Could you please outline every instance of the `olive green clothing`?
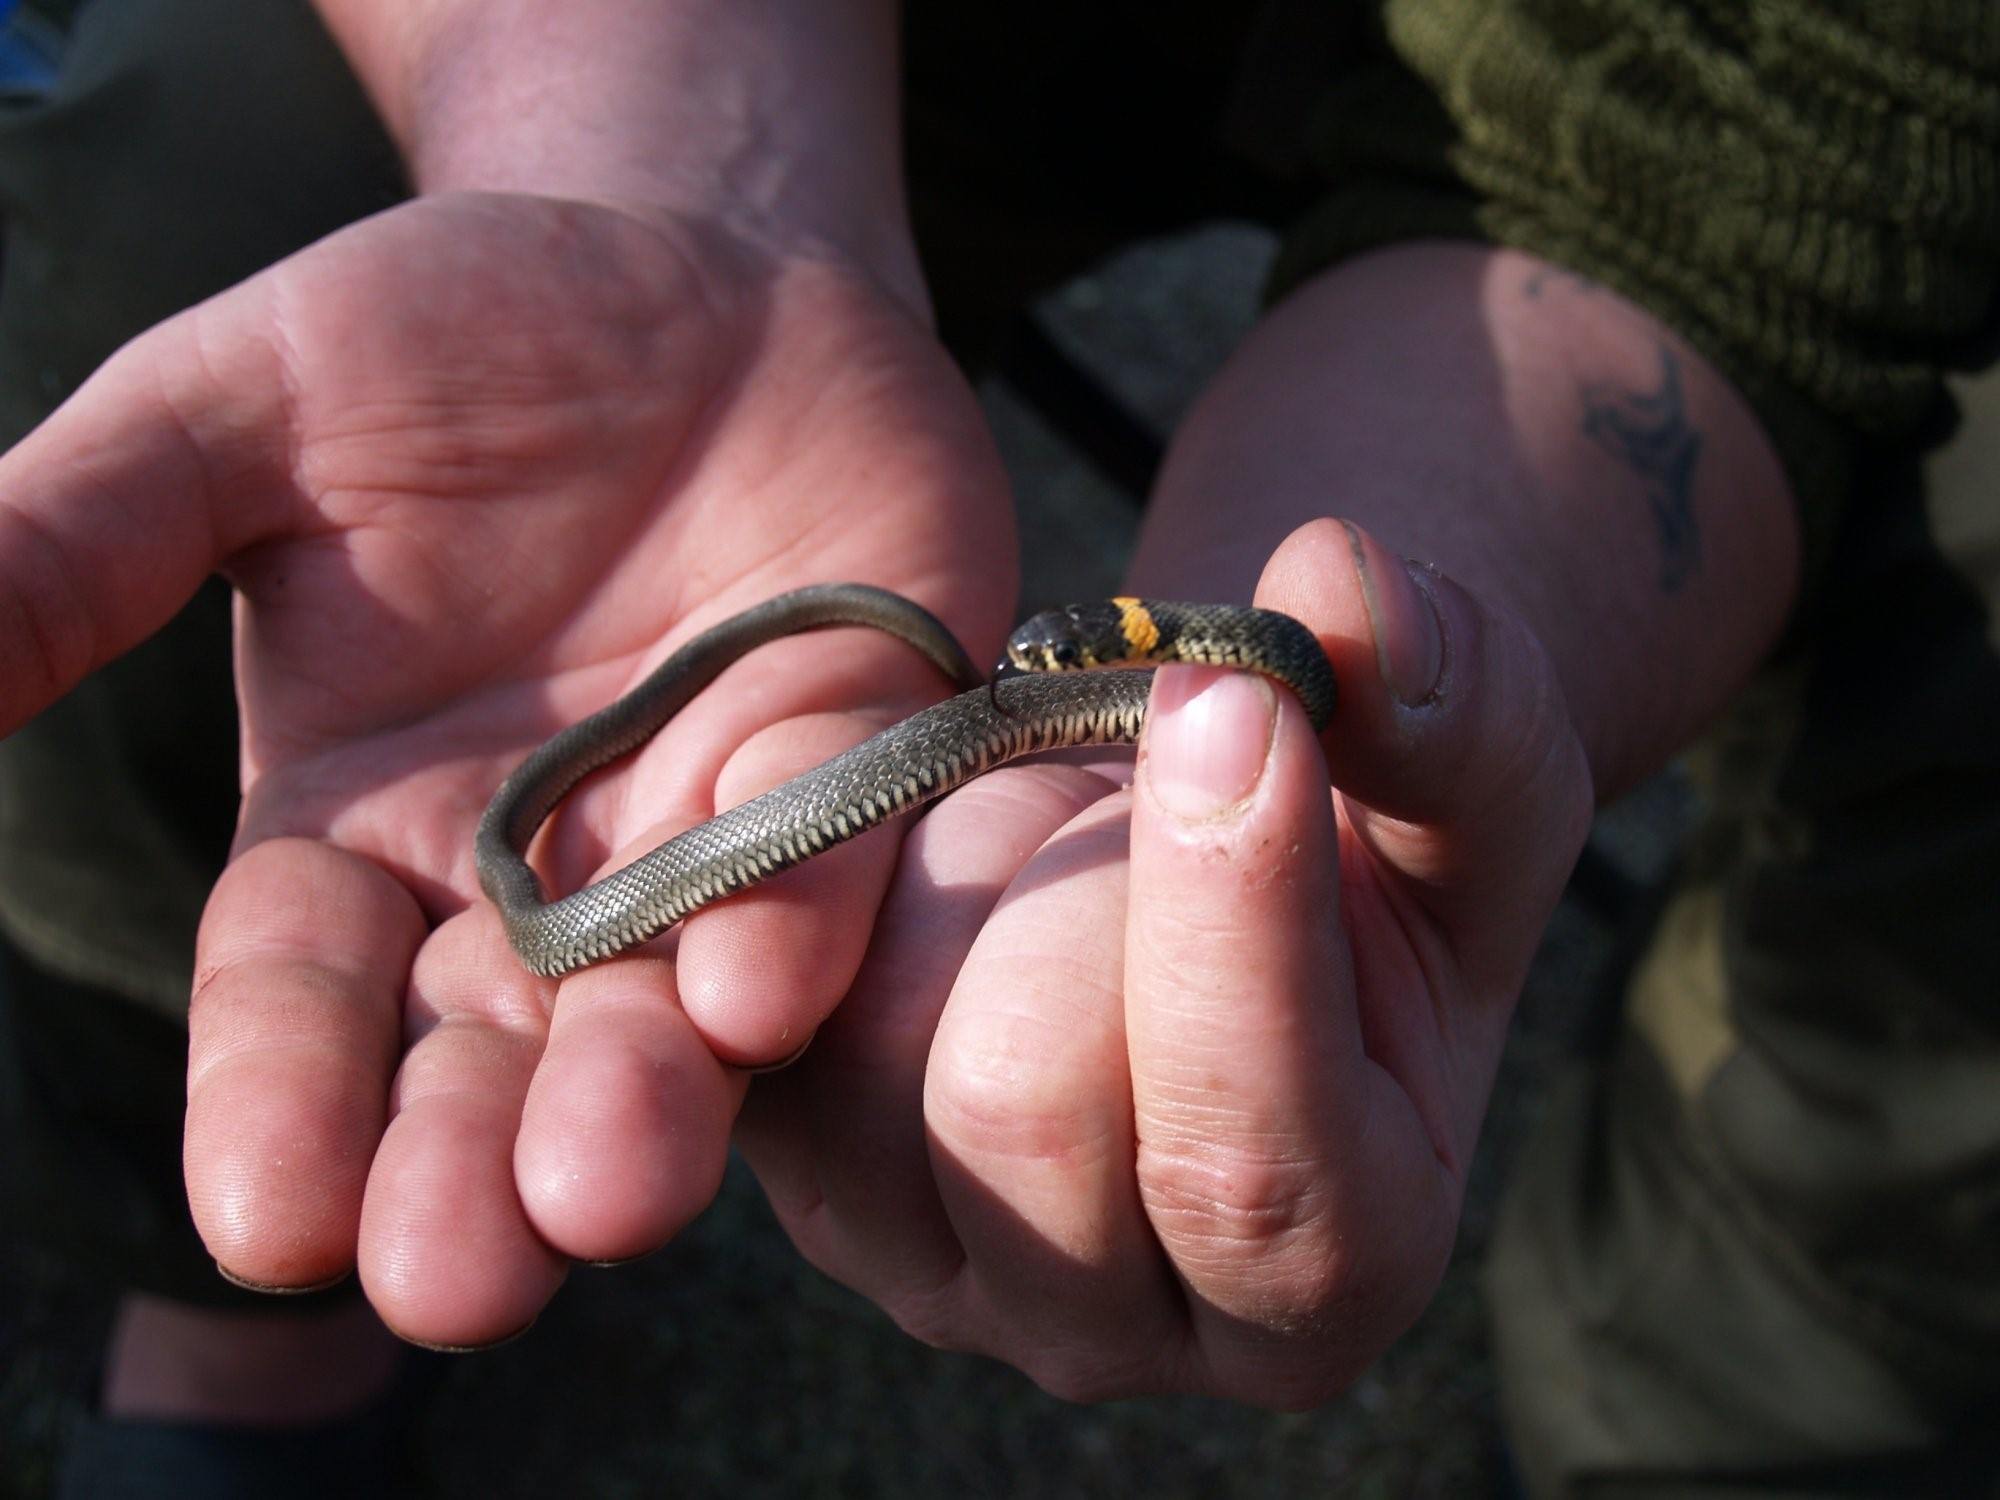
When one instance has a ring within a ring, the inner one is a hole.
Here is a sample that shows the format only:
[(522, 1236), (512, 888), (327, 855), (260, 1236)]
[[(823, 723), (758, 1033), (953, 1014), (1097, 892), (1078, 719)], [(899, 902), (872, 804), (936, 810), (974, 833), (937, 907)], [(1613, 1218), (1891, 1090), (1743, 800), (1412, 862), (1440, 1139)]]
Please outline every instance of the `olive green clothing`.
[(1418, 236), (1486, 239), (1527, 249), (1606, 284), (1646, 306), (1708, 355), (1757, 408), (1801, 496), (1809, 555), (1823, 557), (1862, 449), (1941, 437), (1947, 418), (1940, 368), (1982, 366), (1990, 356), (2000, 244), (2000, 9), (1980, 0), (1382, 0), (1370, 55), (1317, 115), (1310, 136), (1314, 159), (1335, 185), (1291, 237), (1277, 276), (1282, 287), (1338, 256)]
[[(1726, 5), (1713, 0), (1385, 0), (1376, 26), (1349, 37), (1331, 4), (918, 4), (909, 16), (914, 210), (951, 334), (977, 348), (1017, 296), (1131, 235), (1218, 211), (1302, 216), (1280, 263), (1280, 290), (1345, 254), (1421, 234), (1512, 242), (1589, 273), (1657, 311), (1726, 369), (1757, 405), (1799, 489), (1814, 582), (1788, 651), (1744, 698), (1702, 758), (1715, 812), (1635, 992), (1630, 1027), (1603, 1069), (1565, 1094), (1526, 1164), (1493, 1261), (1499, 1351), (1523, 1466), (1540, 1494), (1899, 1493), (1993, 1473), (1962, 1424), (1992, 1403), (2000, 1353), (2000, 659), (2000, 503), (1981, 463), (1920, 483), (1914, 456), (1941, 412), (1939, 372), (1972, 351), (1993, 310), (2000, 115), (1995, 13), (1978, 0)], [(0, 1217), (94, 1241), (114, 1276), (189, 1297), (218, 1291), (178, 1206), (174, 1080), (193, 928), (234, 816), (223, 594), (215, 588), (163, 634), (0, 747), (0, 927), (34, 963), (0, 980), (0, 1087), (15, 1142)], [(96, 0), (78, 9), (70, 61), (53, 101), (0, 114), (0, 436), (25, 432), (124, 338), (402, 191), (390, 148), (303, 0)]]

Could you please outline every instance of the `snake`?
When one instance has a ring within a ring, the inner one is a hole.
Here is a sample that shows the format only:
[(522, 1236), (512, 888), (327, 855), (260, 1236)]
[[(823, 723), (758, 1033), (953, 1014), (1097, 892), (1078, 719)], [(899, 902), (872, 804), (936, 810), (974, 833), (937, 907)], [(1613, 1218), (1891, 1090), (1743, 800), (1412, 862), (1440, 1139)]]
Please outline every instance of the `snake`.
[[(1179, 662), (1246, 668), (1281, 682), (1297, 695), (1317, 733), (1329, 723), (1337, 696), (1333, 670), (1315, 636), (1288, 614), (1245, 606), (1186, 604), (1120, 597), (1044, 611), (1015, 629), (991, 678), (979, 671), (949, 628), (919, 604), (873, 585), (837, 582), (800, 588), (763, 602), (687, 640), (629, 692), (549, 738), (506, 778), (482, 815), (473, 844), (480, 885), (499, 911), (509, 944), (530, 973), (554, 978), (647, 941), (710, 903), (743, 891), (1023, 755), (1076, 746), (1137, 743), (1145, 719), (1152, 664)], [(726, 668), (757, 647), (800, 632), (865, 625), (898, 637), (923, 654), (961, 690), (773, 789), (718, 814), (572, 894), (549, 900), (526, 857), (535, 833), (583, 778), (640, 748)]]

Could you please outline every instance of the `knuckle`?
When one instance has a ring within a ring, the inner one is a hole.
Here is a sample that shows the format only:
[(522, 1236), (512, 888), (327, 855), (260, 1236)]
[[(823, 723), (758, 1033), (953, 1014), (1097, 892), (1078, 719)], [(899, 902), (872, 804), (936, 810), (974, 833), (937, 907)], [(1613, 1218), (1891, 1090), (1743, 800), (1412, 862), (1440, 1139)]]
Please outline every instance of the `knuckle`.
[(1161, 1237), (1203, 1243), (1225, 1258), (1262, 1257), (1272, 1249), (1320, 1226), (1327, 1218), (1329, 1187), (1320, 1163), (1273, 1152), (1266, 1154), (1185, 1143), (1171, 1145), (1141, 1141), (1138, 1156), (1138, 1176), (1142, 1199)]
[(951, 1027), (940, 1035), (931, 1063), (926, 1111), (933, 1129), (952, 1146), (983, 1155), (1035, 1160), (1061, 1159), (1102, 1147), (1107, 1126), (1102, 1104), (1093, 1091), (1074, 1087), (1072, 1069), (1050, 1063), (1074, 1042), (1040, 1019), (1011, 1016)]
[(930, 1348), (950, 1353), (987, 1353), (984, 1343), (975, 1337), (964, 1316), (954, 1289), (955, 1282), (939, 1288), (879, 1295), (879, 1303), (903, 1333)]
[(1142, 1150), (1139, 1173), (1140, 1199), (1157, 1236), (1185, 1280), (1221, 1312), (1281, 1346), (1311, 1349), (1340, 1310), (1367, 1298), (1366, 1274), (1350, 1238), (1339, 1231), (1341, 1212), (1337, 1188), (1321, 1163), (1282, 1157), (1188, 1149)]

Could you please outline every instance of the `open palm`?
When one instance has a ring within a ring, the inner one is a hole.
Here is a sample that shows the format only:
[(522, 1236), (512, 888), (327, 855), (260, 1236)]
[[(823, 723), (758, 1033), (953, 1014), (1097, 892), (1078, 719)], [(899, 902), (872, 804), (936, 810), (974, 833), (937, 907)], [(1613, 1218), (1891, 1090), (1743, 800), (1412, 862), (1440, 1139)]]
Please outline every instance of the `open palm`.
[[(400, 1331), (438, 1343), (479, 1342), (532, 1317), (569, 1255), (631, 1254), (674, 1226), (629, 1223), (572, 1165), (628, 1155), (658, 1136), (666, 1109), (687, 1149), (656, 1164), (683, 1184), (669, 1218), (695, 1211), (711, 1188), (739, 1086), (680, 1007), (686, 990), (725, 1054), (782, 1056), (797, 1015), (832, 1006), (858, 959), (889, 851), (867, 840), (833, 870), (798, 872), (833, 899), (775, 891), (689, 928), (679, 975), (644, 960), (564, 991), (520, 973), (475, 897), (469, 831), (493, 787), (526, 746), (627, 688), (681, 637), (802, 582), (863, 578), (918, 597), (977, 645), (990, 645), (1012, 604), (1011, 538), (1003, 487), (975, 405), (916, 315), (840, 264), (770, 254), (712, 228), (579, 203), (470, 196), (424, 199), (346, 231), (138, 340), (0, 465), (0, 575), (25, 623), (7, 645), (5, 722), (17, 722), (158, 625), (217, 566), (236, 583), (245, 798), (236, 859), (209, 902), (196, 977), (187, 1162), (197, 1222), (231, 1274), (277, 1286), (311, 1285), (361, 1263), (371, 1294)], [(555, 883), (573, 885), (610, 855), (798, 770), (941, 689), (903, 647), (856, 633), (775, 646), (738, 666), (622, 778), (585, 792), (541, 856)]]

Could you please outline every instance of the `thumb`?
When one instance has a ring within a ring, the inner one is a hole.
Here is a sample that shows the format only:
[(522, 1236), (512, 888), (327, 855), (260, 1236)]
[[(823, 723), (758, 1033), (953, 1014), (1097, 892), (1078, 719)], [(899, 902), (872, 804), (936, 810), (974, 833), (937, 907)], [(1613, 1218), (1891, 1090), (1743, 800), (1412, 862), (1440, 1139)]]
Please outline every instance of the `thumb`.
[(53, 414), (0, 458), (0, 734), (10, 733), (97, 668), (140, 642), (168, 620), (224, 558), (256, 536), (274, 504), (290, 491), (286, 370), (273, 342), (259, 333), (266, 292), (254, 283), (158, 326), (122, 349)]
[(1257, 603), (1296, 615), (1318, 634), (1334, 666), (1342, 697), (1323, 745), (1346, 820), (1385, 874), (1396, 876), (1450, 939), (1467, 975), (1481, 990), (1515, 992), (1588, 832), (1594, 800), (1591, 775), (1550, 658), (1520, 618), (1429, 568), (1406, 562), (1353, 523), (1327, 520), (1301, 527), (1275, 551), (1258, 586)]

